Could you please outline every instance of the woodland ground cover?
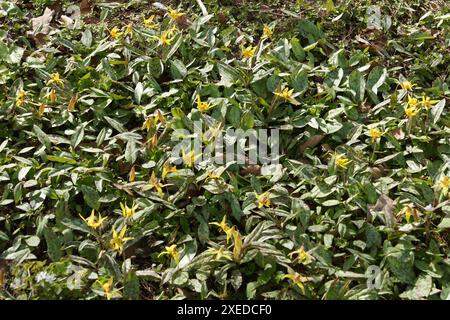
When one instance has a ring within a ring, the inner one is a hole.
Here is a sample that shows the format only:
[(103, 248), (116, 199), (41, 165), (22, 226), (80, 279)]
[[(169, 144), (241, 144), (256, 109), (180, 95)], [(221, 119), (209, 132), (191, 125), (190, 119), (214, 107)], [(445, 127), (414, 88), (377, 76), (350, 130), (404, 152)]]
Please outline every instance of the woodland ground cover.
[[(449, 299), (450, 291), (449, 227), (450, 144), (449, 85), (450, 6), (447, 1), (309, 1), (190, 1), (154, 3), (146, 1), (0, 1), (0, 299)], [(197, 162), (198, 154), (186, 149), (181, 165), (169, 161), (180, 128), (193, 133), (195, 121), (204, 122), (203, 144), (212, 145), (216, 135), (230, 129), (278, 129), (280, 161), (278, 165)]]

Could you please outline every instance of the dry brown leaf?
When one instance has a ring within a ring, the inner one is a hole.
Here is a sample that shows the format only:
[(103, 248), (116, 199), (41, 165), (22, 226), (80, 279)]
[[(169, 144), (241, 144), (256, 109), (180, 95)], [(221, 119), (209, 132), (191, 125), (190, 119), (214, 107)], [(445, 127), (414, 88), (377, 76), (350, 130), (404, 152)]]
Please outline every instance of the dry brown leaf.
[(50, 23), (53, 19), (54, 11), (48, 8), (45, 8), (43, 15), (38, 17), (34, 18), (31, 19), (32, 27), (32, 31), (27, 33), (34, 35), (41, 34), (48, 34), (50, 31)]
[(383, 194), (381, 194), (377, 201), (375, 205), (369, 207), (368, 219), (371, 220), (373, 219), (373, 215), (371, 215), (375, 212), (383, 212), (384, 214), (385, 222), (386, 226), (391, 227), (392, 227), (396, 224), (396, 220), (393, 211), (394, 213), (395, 202), (389, 197)]

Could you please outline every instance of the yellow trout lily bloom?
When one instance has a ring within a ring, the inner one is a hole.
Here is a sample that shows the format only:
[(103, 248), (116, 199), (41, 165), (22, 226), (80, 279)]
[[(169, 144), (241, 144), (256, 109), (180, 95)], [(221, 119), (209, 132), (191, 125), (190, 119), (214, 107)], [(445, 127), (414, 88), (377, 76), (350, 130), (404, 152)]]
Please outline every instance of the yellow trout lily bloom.
[(125, 29), (124, 34), (127, 35), (131, 35), (132, 37), (133, 31), (133, 27), (131, 23), (129, 24), (125, 27)]
[(177, 21), (180, 18), (185, 15), (185, 14), (176, 10), (169, 9), (171, 10), (168, 11), (168, 15), (173, 21)]
[(205, 112), (211, 108), (211, 107), (207, 102), (203, 101), (201, 101), (200, 95), (197, 95), (197, 107), (200, 112)]
[(122, 210), (122, 216), (127, 219), (128, 219), (132, 218), (135, 214), (136, 210), (139, 206), (133, 202), (131, 208), (127, 206), (126, 202), (125, 204), (121, 202), (120, 205), (120, 206)]
[(218, 226), (222, 232), (223, 231), (226, 235), (226, 242), (228, 243), (231, 238), (233, 238), (236, 231), (236, 230), (233, 225), (233, 227), (229, 227), (227, 223), (226, 222), (226, 215), (224, 215), (222, 220), (219, 224), (219, 222), (213, 222), (209, 223), (209, 224)]
[(126, 229), (127, 231), (127, 227), (126, 224), (118, 234), (113, 225), (112, 231), (113, 235), (111, 240), (110, 241), (110, 245), (112, 249), (116, 251), (120, 254), (122, 254), (124, 248), (124, 244), (128, 241), (134, 239), (130, 237), (125, 237)]
[(303, 295), (304, 294), (305, 294), (304, 282), (308, 281), (308, 279), (307, 278), (302, 276), (298, 273), (293, 273), (295, 274), (287, 274), (282, 277), (282, 279), (288, 279), (292, 281), (293, 283), (299, 287)]
[(258, 208), (267, 207), (269, 207), (271, 204), (271, 202), (268, 191), (263, 193), (258, 195), (258, 193), (256, 196), (258, 204)]
[(442, 189), (447, 190), (450, 188), (450, 178), (447, 176), (443, 176), (438, 182), (438, 187)]
[(122, 37), (123, 32), (120, 32), (118, 28), (118, 27), (115, 26), (114, 28), (109, 31), (110, 35), (113, 39), (118, 39), (121, 35)]
[(101, 217), (101, 215), (99, 212), (98, 218), (95, 214), (95, 210), (94, 209), (91, 211), (91, 215), (86, 219), (80, 214), (79, 214), (81, 218), (86, 224), (86, 225), (95, 230), (95, 229), (100, 228), (106, 218), (107, 217)]
[(148, 18), (143, 17), (143, 21), (145, 28), (150, 29), (156, 29), (158, 27), (158, 23), (154, 21), (155, 17), (155, 15), (152, 15)]
[(105, 295), (108, 300), (110, 300), (112, 295), (113, 282), (113, 278), (111, 276), (106, 282), (101, 285)]
[(155, 172), (152, 172), (149, 182), (149, 183), (145, 188), (145, 190), (152, 189), (156, 190), (160, 196), (161, 197), (165, 196), (164, 195), (164, 193), (162, 189), (165, 185), (162, 184), (160, 180), (160, 179), (155, 176)]
[(405, 115), (409, 118), (411, 118), (415, 116), (419, 113), (420, 109), (419, 109), (415, 106), (412, 106), (404, 108)]
[(50, 78), (47, 82), (47, 85), (49, 85), (53, 83), (56, 85), (61, 85), (59, 86), (64, 87), (64, 80), (61, 79), (59, 74), (57, 71), (56, 73), (52, 73), (50, 76)]
[(238, 230), (235, 229), (235, 227), (231, 228), (234, 229), (233, 236), (234, 245), (233, 250), (233, 257), (235, 261), (239, 261), (242, 252), (242, 248), (243, 244), (242, 238)]
[(55, 103), (57, 99), (56, 91), (53, 89), (52, 89), (43, 97), (52, 103)]
[(352, 161), (347, 158), (346, 158), (344, 154), (336, 154), (335, 157), (335, 164), (338, 168), (347, 169), (348, 166), (351, 162)]
[(168, 31), (163, 31), (161, 34), (160, 38), (159, 36), (159, 42), (161, 46), (168, 45), (172, 42), (174, 38), (169, 35)]
[(172, 244), (174, 245), (164, 247), (166, 250), (162, 252), (157, 256), (159, 257), (165, 255), (169, 255), (178, 265), (179, 261), (179, 255), (176, 244)]
[(372, 139), (373, 143), (374, 142), (379, 138), (380, 138), (382, 134), (380, 130), (377, 128), (371, 128), (369, 131), (369, 135)]
[(409, 81), (404, 81), (400, 83), (401, 88), (406, 91), (412, 91), (413, 87), (416, 85), (414, 84), (413, 84)]
[(197, 155), (195, 155), (194, 150), (191, 150), (191, 151), (187, 153), (182, 148), (182, 159), (184, 164), (189, 167), (193, 167), (198, 158), (202, 157), (201, 156), (201, 154)]
[(21, 106), (26, 103), (25, 102), (27, 97), (27, 92), (21, 89), (21, 90), (18, 91), (16, 97), (16, 106)]
[(417, 223), (419, 220), (420, 213), (419, 212), (417, 209), (409, 205), (408, 205), (404, 207), (400, 211), (397, 216), (405, 216), (407, 223), (411, 223), (410, 222), (411, 215)]
[(289, 88), (287, 87), (283, 89), (279, 88), (278, 87), (274, 93), (274, 95), (282, 99), (283, 101), (288, 102), (294, 105), (299, 105), (299, 103), (294, 97), (294, 93), (293, 95), (294, 89), (289, 90)]
[(161, 178), (163, 180), (164, 180), (167, 174), (172, 173), (176, 173), (177, 171), (177, 170), (176, 166), (171, 166), (169, 162), (168, 161), (164, 164), (162, 173)]
[(292, 258), (295, 254), (297, 256), (294, 261), (296, 260), (299, 264), (308, 264), (311, 262), (311, 258), (309, 254), (305, 251), (303, 246), (301, 246), (298, 250), (291, 252), (288, 256)]
[(429, 110), (431, 109), (436, 102), (431, 100), (430, 101), (430, 97), (424, 96), (422, 98), (421, 104), (424, 109)]
[(47, 106), (43, 103), (40, 103), (39, 106), (38, 112), (38, 116), (41, 117), (44, 113)]
[(265, 24), (263, 27), (263, 34), (262, 38), (264, 39), (268, 39), (272, 38), (273, 34), (273, 30), (267, 25)]
[(208, 251), (208, 254), (211, 255), (215, 255), (215, 260), (220, 260), (222, 257), (229, 260), (233, 260), (232, 259), (230, 255), (230, 252), (221, 247), (218, 249), (217, 249), (210, 247)]
[(415, 108), (417, 107), (419, 102), (417, 98), (411, 98), (409, 95), (408, 97), (408, 101), (407, 103), (408, 107), (411, 107)]
[(255, 47), (249, 46), (247, 47), (242, 49), (242, 55), (245, 59), (249, 59), (253, 57), (255, 53), (257, 48)]

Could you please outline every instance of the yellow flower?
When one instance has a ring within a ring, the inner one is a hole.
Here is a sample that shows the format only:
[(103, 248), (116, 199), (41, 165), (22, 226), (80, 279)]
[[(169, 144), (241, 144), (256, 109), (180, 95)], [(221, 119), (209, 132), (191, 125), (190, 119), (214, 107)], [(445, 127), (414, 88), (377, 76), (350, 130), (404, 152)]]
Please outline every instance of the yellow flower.
[(191, 150), (191, 151), (187, 153), (182, 148), (182, 157), (183, 163), (189, 167), (193, 167), (193, 166), (199, 157), (201, 157), (201, 154), (197, 155), (195, 155), (194, 150)]
[(133, 202), (132, 206), (133, 207), (129, 208), (126, 203), (124, 205), (121, 201), (120, 205), (122, 210), (122, 215), (123, 217), (128, 219), (133, 217), (135, 214), (136, 210), (139, 206)]
[(158, 27), (158, 23), (154, 21), (155, 15), (153, 15), (148, 18), (143, 17), (144, 26), (149, 29), (154, 29)]
[(415, 208), (409, 205), (408, 205), (404, 207), (400, 211), (397, 216), (402, 216), (404, 215), (407, 222), (408, 224), (410, 221), (411, 215), (417, 223), (419, 221), (419, 217), (420, 215), (419, 211)]
[(221, 230), (225, 232), (229, 229), (231, 228), (227, 225), (226, 220), (226, 215), (224, 215), (223, 218), (220, 223), (218, 222), (210, 222), (209, 224), (218, 226)]
[(444, 176), (439, 180), (438, 185), (439, 187), (445, 190), (446, 189), (448, 190), (450, 186), (450, 178), (448, 176)]
[(269, 193), (267, 192), (265, 192), (259, 195), (257, 194), (256, 196), (258, 204), (258, 208), (261, 208), (265, 206), (265, 207), (269, 207), (271, 205), (271, 201), (269, 197)]
[(239, 232), (234, 227), (231, 229), (234, 229), (233, 236), (234, 245), (233, 250), (233, 257), (235, 261), (238, 261), (240, 258), (242, 250), (243, 242), (242, 243), (242, 238)]
[(113, 279), (111, 276), (106, 282), (101, 285), (105, 295), (106, 296), (108, 300), (110, 300), (112, 295), (111, 293), (113, 285)]
[(21, 89), (21, 90), (18, 91), (16, 97), (16, 106), (21, 106), (26, 103), (25, 102), (27, 97), (27, 92)]
[(114, 28), (110, 30), (110, 36), (114, 39), (116, 39), (120, 37), (123, 33), (124, 32), (119, 32), (119, 31), (118, 27), (115, 26)]
[(347, 169), (347, 167), (351, 162), (352, 161), (347, 158), (346, 158), (344, 154), (336, 154), (335, 157), (335, 165), (340, 168), (345, 169)]
[(91, 215), (86, 219), (80, 214), (79, 214), (81, 218), (86, 224), (86, 225), (95, 230), (95, 229), (100, 228), (106, 218), (107, 217), (103, 217), (102, 219), (100, 212), (98, 216), (98, 218), (95, 214), (95, 210), (94, 209), (91, 211)]
[(55, 89), (52, 89), (43, 97), (52, 103), (55, 103), (57, 99), (57, 97)]
[(197, 107), (200, 112), (205, 112), (211, 108), (211, 107), (207, 102), (201, 101), (200, 95), (197, 95)]
[(228, 251), (221, 247), (218, 249), (217, 249), (210, 247), (209, 250), (208, 254), (213, 255), (215, 255), (215, 260), (220, 260), (222, 257), (229, 260), (232, 260), (229, 251)]
[(409, 95), (408, 97), (408, 101), (407, 103), (408, 107), (412, 107), (416, 108), (418, 104), (419, 103), (417, 98), (411, 98)]
[(286, 102), (289, 102), (294, 105), (299, 105), (299, 102), (295, 99), (293, 94), (294, 90), (294, 89), (289, 90), (289, 88), (287, 87), (282, 90), (280, 89), (282, 88), (277, 88), (275, 92), (274, 93), (275, 96), (279, 97)]
[(39, 106), (38, 112), (38, 116), (40, 117), (44, 114), (46, 107), (47, 106), (43, 103), (40, 103)]
[(372, 139), (373, 142), (374, 140), (374, 142), (379, 138), (380, 138), (382, 134), (380, 130), (377, 128), (372, 128), (369, 130), (369, 134)]
[(172, 244), (174, 245), (164, 247), (166, 250), (162, 252), (157, 256), (159, 257), (164, 255), (168, 255), (172, 257), (177, 264), (179, 263), (179, 254), (177, 249), (177, 245), (176, 244)]
[(298, 273), (293, 273), (295, 274), (287, 274), (282, 277), (282, 279), (287, 279), (291, 280), (294, 284), (298, 286), (302, 292), (302, 294), (305, 294), (304, 284), (302, 284), (308, 280), (307, 278), (302, 276)]
[(176, 21), (185, 14), (176, 10), (169, 9), (168, 14), (170, 18), (174, 21)]
[(242, 49), (242, 56), (247, 59), (249, 59), (253, 57), (255, 53), (257, 48), (255, 47), (249, 46), (247, 47)]
[(129, 24), (125, 27), (125, 29), (124, 34), (127, 35), (128, 35), (128, 34), (132, 36), (133, 32), (133, 27), (131, 23)]
[(432, 105), (436, 102), (430, 100), (430, 97), (424, 96), (422, 98), (421, 104), (424, 109), (429, 110), (434, 106)]
[(149, 183), (145, 188), (145, 190), (151, 189), (155, 189), (162, 198), (164, 195), (164, 193), (162, 189), (164, 186), (161, 182), (159, 178), (156, 177), (154, 172), (152, 172)]
[(296, 259), (295, 260), (300, 264), (309, 264), (311, 261), (310, 255), (305, 251), (303, 246), (301, 246), (298, 250), (291, 252), (289, 255), (292, 259), (293, 255), (297, 255)]
[(163, 168), (162, 175), (161, 177), (163, 181), (168, 173), (173, 173), (177, 172), (177, 170), (176, 166), (171, 166), (169, 162), (168, 161), (164, 164)]
[(160, 45), (164, 46), (165, 45), (170, 45), (174, 38), (169, 36), (168, 31), (163, 31), (161, 34), (160, 38), (159, 36), (159, 41)]
[(53, 83), (62, 87), (64, 87), (64, 80), (61, 79), (59, 74), (57, 71), (56, 73), (52, 73), (50, 76), (50, 78), (47, 82), (47, 85), (49, 85)]
[(263, 29), (263, 35), (262, 37), (263, 39), (267, 39), (272, 38), (273, 32), (273, 31), (268, 25), (264, 24)]
[(409, 81), (404, 81), (400, 83), (401, 88), (406, 91), (411, 91), (415, 85), (416, 84), (413, 84)]
[(125, 237), (127, 226), (125, 225), (122, 229), (119, 234), (115, 231), (114, 225), (112, 231), (113, 235), (112, 239), (110, 241), (110, 245), (113, 250), (118, 251), (119, 254), (122, 254), (124, 248), (124, 244), (128, 241), (134, 239), (130, 237)]
[(130, 168), (129, 177), (129, 182), (134, 182), (135, 180), (136, 174), (135, 170), (135, 166), (132, 166), (131, 170)]
[(411, 118), (418, 114), (420, 110), (421, 109), (419, 109), (415, 106), (412, 106), (404, 108), (405, 115), (409, 118)]

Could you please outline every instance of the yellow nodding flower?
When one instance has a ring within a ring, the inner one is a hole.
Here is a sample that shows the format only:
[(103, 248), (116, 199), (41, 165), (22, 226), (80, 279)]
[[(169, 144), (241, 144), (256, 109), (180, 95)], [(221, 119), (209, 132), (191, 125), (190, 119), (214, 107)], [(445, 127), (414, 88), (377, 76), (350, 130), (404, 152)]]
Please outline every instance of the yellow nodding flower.
[(408, 107), (412, 107), (416, 108), (417, 107), (419, 102), (417, 98), (411, 98), (409, 95), (408, 97), (408, 101), (407, 103)]
[(122, 37), (123, 32), (120, 32), (118, 27), (116, 25), (114, 28), (109, 31), (110, 35), (113, 39), (118, 39), (121, 35)]
[(245, 59), (249, 59), (253, 57), (255, 53), (257, 48), (255, 47), (249, 46), (245, 48), (242, 48), (242, 55)]
[(220, 223), (218, 222), (210, 222), (209, 224), (218, 226), (221, 230), (225, 232), (226, 231), (231, 228), (227, 225), (226, 220), (226, 215), (224, 215), (223, 218)]
[(52, 103), (52, 104), (56, 102), (57, 98), (56, 92), (55, 89), (51, 89), (44, 97), (46, 99)]
[(40, 103), (39, 106), (38, 112), (38, 116), (41, 117), (44, 113), (47, 106), (43, 103)]
[(58, 72), (54, 73), (53, 72), (50, 76), (50, 78), (47, 82), (47, 85), (49, 85), (53, 83), (56, 85), (61, 85), (59, 86), (64, 87), (64, 80), (60, 78), (60, 76)]
[(125, 29), (124, 34), (127, 35), (131, 35), (132, 37), (133, 31), (133, 27), (131, 23), (129, 24), (125, 27)]
[(419, 220), (420, 213), (419, 212), (417, 209), (409, 205), (405, 206), (404, 206), (400, 211), (397, 216), (404, 216), (408, 224), (410, 221), (411, 215), (417, 223)]
[(351, 162), (352, 161), (347, 158), (346, 158), (344, 154), (336, 154), (335, 157), (335, 165), (340, 168), (345, 169), (347, 169), (348, 166)]
[(448, 190), (450, 186), (450, 178), (446, 175), (442, 177), (438, 182), (438, 187), (445, 190)]
[(95, 210), (93, 209), (91, 212), (90, 216), (86, 219), (80, 214), (79, 214), (81, 218), (86, 224), (86, 225), (95, 230), (96, 229), (98, 229), (103, 223), (105, 219), (106, 221), (106, 217), (101, 217), (101, 215), (99, 212), (98, 218), (95, 214)]
[(173, 21), (177, 21), (180, 18), (185, 15), (185, 14), (176, 10), (169, 9), (168, 14), (168, 15)]
[(289, 88), (287, 87), (283, 89), (279, 88), (278, 87), (274, 93), (275, 96), (279, 97), (286, 102), (288, 102), (294, 105), (299, 105), (299, 103), (294, 97), (294, 93), (293, 95), (294, 89), (289, 90)]
[(143, 17), (143, 21), (145, 28), (150, 29), (156, 29), (158, 27), (158, 23), (154, 21), (155, 17), (155, 15), (152, 15), (148, 18)]
[(268, 192), (267, 191), (263, 193), (258, 195), (257, 193), (256, 196), (258, 204), (258, 208), (267, 207), (269, 207), (271, 204), (270, 196)]
[(128, 241), (134, 239), (130, 237), (125, 237), (126, 229), (127, 231), (127, 226), (125, 225), (118, 234), (113, 225), (112, 231), (113, 235), (111, 240), (110, 241), (110, 245), (113, 250), (119, 252), (117, 253), (122, 254), (124, 248), (124, 244)]
[(146, 189), (150, 189), (151, 190), (153, 189), (157, 191), (161, 198), (162, 197), (164, 196), (164, 193), (162, 189), (165, 186), (161, 183), (160, 179), (155, 176), (155, 172), (152, 172), (149, 182), (149, 183), (146, 187)]
[(436, 102), (429, 99), (431, 98), (427, 96), (423, 96), (422, 99), (421, 104), (424, 109), (429, 110), (431, 109)]
[(296, 260), (299, 264), (303, 264), (305, 265), (310, 263), (311, 262), (311, 258), (309, 254), (305, 251), (303, 246), (302, 245), (299, 249), (290, 253), (289, 252), (289, 257), (291, 257), (291, 259), (294, 255), (298, 256), (294, 259), (294, 261)]
[(238, 230), (235, 229), (235, 227), (231, 228), (234, 230), (233, 235), (232, 233), (234, 243), (233, 252), (233, 257), (235, 261), (239, 261), (242, 251), (243, 241), (242, 243), (242, 238)]
[(268, 25), (264, 24), (263, 29), (263, 34), (262, 38), (264, 39), (268, 39), (272, 38), (273, 34), (273, 31)]
[(135, 166), (132, 166), (131, 170), (130, 168), (129, 177), (129, 182), (134, 182), (135, 180), (136, 174), (135, 170)]
[(298, 273), (293, 273), (295, 274), (287, 274), (282, 277), (282, 279), (287, 279), (291, 280), (294, 284), (298, 286), (302, 292), (302, 294), (305, 294), (304, 284), (302, 284), (308, 280), (307, 278), (302, 276)]
[(215, 255), (215, 260), (220, 260), (222, 257), (229, 260), (233, 260), (232, 259), (230, 255), (230, 252), (225, 249), (222, 247), (221, 247), (218, 249), (216, 249), (212, 247), (210, 247), (208, 253), (208, 254), (213, 255)]
[(195, 155), (194, 150), (192, 150), (187, 153), (182, 148), (182, 159), (184, 164), (189, 167), (192, 168), (199, 157), (201, 157), (201, 154), (197, 155)]
[(176, 166), (171, 166), (169, 162), (167, 161), (166, 161), (163, 166), (163, 170), (162, 172), (161, 179), (164, 180), (167, 175), (167, 174), (172, 173), (178, 172)]
[(372, 139), (373, 142), (374, 140), (374, 142), (379, 138), (380, 138), (382, 134), (380, 130), (377, 128), (371, 128), (369, 131), (369, 135)]
[(415, 116), (419, 113), (420, 109), (419, 109), (415, 106), (409, 106), (405, 108), (404, 109), (405, 115), (409, 118), (413, 118)]
[(75, 110), (75, 106), (78, 100), (78, 94), (76, 94), (72, 96), (69, 102), (67, 109), (69, 112), (73, 112)]
[(112, 296), (113, 280), (113, 279), (111, 276), (105, 283), (101, 284), (101, 286), (107, 299), (110, 300)]
[(404, 81), (400, 83), (401, 88), (406, 91), (412, 91), (413, 87), (416, 85), (414, 84), (413, 84), (409, 81)]
[(161, 34), (160, 38), (159, 36), (159, 42), (161, 46), (168, 45), (172, 42), (174, 38), (169, 35), (168, 31), (163, 31)]
[(169, 255), (176, 263), (177, 265), (179, 262), (179, 255), (176, 244), (173, 244), (173, 245), (165, 247), (165, 251), (161, 252), (158, 256), (158, 257), (166, 255)]
[(27, 97), (27, 92), (21, 89), (21, 90), (18, 91), (15, 99), (16, 101), (16, 106), (20, 106), (24, 105)]
[(205, 112), (211, 108), (211, 107), (207, 102), (201, 101), (200, 95), (197, 95), (197, 107), (200, 112)]
[(129, 208), (125, 202), (125, 204), (121, 202), (120, 201), (120, 206), (122, 210), (122, 216), (127, 219), (128, 219), (132, 218), (135, 214), (136, 210), (139, 206), (133, 202), (132, 206), (130, 207)]
[(166, 120), (164, 116), (160, 110), (158, 108), (154, 113), (156, 117), (156, 119), (157, 119), (162, 123), (166, 123)]

